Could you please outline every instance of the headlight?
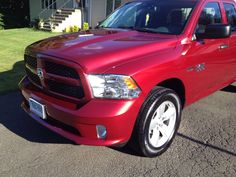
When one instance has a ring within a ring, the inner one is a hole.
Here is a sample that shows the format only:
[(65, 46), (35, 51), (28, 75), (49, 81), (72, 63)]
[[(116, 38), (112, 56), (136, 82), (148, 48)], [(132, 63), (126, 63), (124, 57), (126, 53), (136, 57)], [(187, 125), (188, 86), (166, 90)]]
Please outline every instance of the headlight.
[(137, 98), (139, 95), (141, 91), (140, 89), (135, 82), (130, 76), (118, 75), (89, 75), (88, 78), (91, 87), (93, 92), (93, 96), (96, 98), (101, 98), (120, 99), (128, 99)]

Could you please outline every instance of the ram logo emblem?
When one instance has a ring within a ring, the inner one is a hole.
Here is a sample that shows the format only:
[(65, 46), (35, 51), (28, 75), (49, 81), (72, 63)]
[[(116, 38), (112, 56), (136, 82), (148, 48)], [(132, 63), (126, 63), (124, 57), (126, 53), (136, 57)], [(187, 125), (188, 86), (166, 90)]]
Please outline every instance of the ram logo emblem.
[(44, 79), (44, 75), (43, 70), (42, 68), (37, 68), (37, 74), (38, 76), (41, 80)]

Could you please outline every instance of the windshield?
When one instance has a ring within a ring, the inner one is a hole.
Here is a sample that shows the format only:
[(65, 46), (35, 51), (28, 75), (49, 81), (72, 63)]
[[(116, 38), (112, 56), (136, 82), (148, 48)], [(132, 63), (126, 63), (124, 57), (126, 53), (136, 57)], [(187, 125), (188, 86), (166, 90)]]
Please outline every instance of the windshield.
[(174, 34), (181, 34), (185, 26), (196, 3), (196, 1), (178, 0), (160, 0), (158, 1), (134, 2), (129, 3), (125, 5), (118, 9), (99, 25), (100, 28), (117, 28), (132, 29), (140, 31), (157, 33)]

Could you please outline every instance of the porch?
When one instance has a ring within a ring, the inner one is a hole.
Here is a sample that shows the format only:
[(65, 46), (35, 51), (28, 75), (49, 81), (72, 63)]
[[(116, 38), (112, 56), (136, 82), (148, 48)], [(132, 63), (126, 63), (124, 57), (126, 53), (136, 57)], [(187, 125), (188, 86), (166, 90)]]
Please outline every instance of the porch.
[[(121, 5), (130, 0), (30, 0), (30, 18), (32, 22), (36, 19), (43, 19), (45, 22), (43, 28), (45, 30), (52, 31), (56, 31), (60, 32), (65, 26), (70, 25), (75, 25), (81, 28), (82, 24), (85, 22), (89, 23), (90, 27), (94, 28), (98, 22), (104, 20), (110, 13)], [(57, 28), (57, 26), (61, 26), (61, 28)]]

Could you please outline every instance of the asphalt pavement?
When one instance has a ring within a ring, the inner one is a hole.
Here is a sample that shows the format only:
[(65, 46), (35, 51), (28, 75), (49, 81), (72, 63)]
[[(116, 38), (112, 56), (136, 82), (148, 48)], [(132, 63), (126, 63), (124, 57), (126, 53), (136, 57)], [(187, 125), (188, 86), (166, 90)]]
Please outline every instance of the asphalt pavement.
[(47, 177), (51, 176), (60, 177), (70, 177), (74, 176), (83, 177), (129, 176), (141, 177), (144, 176), (167, 177), (171, 176), (178, 177), (236, 177), (236, 83), (188, 107), (184, 110), (181, 124), (178, 134), (169, 150), (158, 158), (146, 158), (137, 156), (133, 151), (128, 148), (124, 148), (119, 150), (106, 147), (95, 147), (80, 145), (75, 145), (68, 140), (48, 130), (37, 123), (24, 113), (20, 107), (21, 97), (18, 92), (0, 96), (0, 177)]

